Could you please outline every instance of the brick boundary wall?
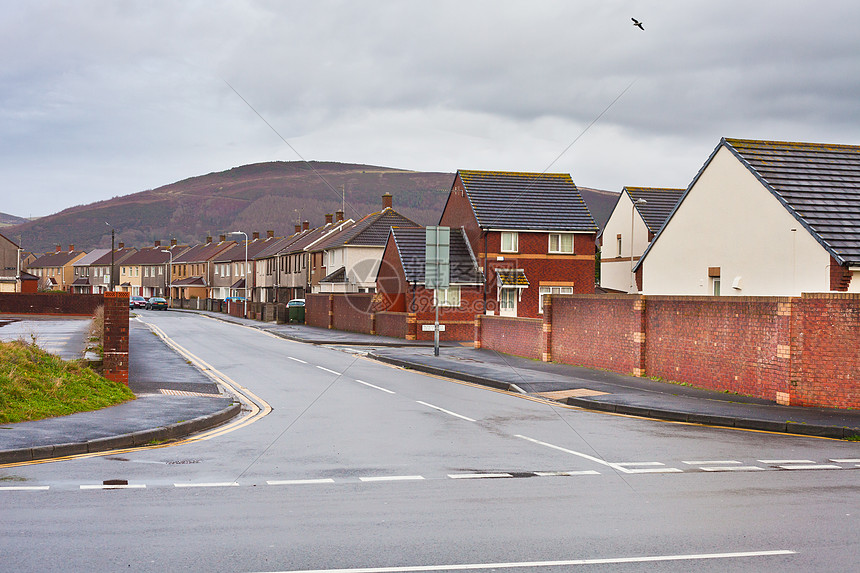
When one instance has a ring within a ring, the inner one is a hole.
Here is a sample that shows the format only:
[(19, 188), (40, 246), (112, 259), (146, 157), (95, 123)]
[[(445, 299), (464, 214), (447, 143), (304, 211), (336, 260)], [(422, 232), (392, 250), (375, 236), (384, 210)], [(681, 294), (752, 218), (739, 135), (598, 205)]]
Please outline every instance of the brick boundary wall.
[(310, 326), (325, 328), (331, 328), (331, 312), (332, 295), (328, 294), (309, 294), (305, 295), (306, 303), (306, 308), (305, 323)]
[(129, 357), (129, 293), (109, 291), (103, 294), (104, 308), (103, 375), (108, 379), (128, 385)]
[[(475, 346), (523, 356), (609, 370), (632, 375), (658, 377), (668, 381), (765, 398), (782, 404), (840, 408), (860, 408), (860, 293), (822, 293), (793, 297), (688, 297), (617, 295), (553, 295), (547, 298), (547, 312), (540, 331), (536, 332), (535, 319), (478, 316), (475, 325)], [(527, 342), (536, 340), (540, 343), (537, 353)]]
[(374, 295), (369, 293), (347, 293), (345, 294), (338, 294), (332, 297), (332, 308), (331, 329), (369, 334), (375, 334), (375, 313), (372, 312), (374, 299)]
[(376, 315), (376, 326), (377, 334), (381, 336), (406, 339), (409, 332), (409, 320), (410, 314), (402, 312), (378, 312)]
[(542, 360), (543, 344), (543, 319), (522, 318), (482, 315), (476, 315), (476, 322), (480, 324), (476, 328), (480, 333), (480, 338), (476, 342), (476, 347), (491, 349), (504, 353), (538, 360)]
[(90, 294), (42, 293), (1, 293), (0, 298), (0, 314), (34, 314), (59, 315), (92, 316), (97, 308), (103, 304), (103, 295)]

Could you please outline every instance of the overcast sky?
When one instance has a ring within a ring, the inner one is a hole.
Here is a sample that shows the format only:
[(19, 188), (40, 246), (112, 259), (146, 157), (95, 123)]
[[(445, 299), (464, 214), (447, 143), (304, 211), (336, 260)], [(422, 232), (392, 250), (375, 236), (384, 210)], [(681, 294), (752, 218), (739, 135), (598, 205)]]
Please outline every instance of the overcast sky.
[[(577, 185), (619, 191), (625, 186), (686, 187), (722, 137), (860, 144), (860, 1), (613, 1), (609, 0), (449, 1), (187, 1), (177, 2), (0, 0), (0, 187), (0, 211), (21, 216), (43, 216), (71, 206), (124, 195), (248, 163), (301, 159), (352, 162), (416, 170), (453, 172), (459, 169), (568, 172)], [(228, 81), (291, 145), (286, 145), (228, 85)], [(633, 27), (632, 16), (643, 22), (645, 31)]]

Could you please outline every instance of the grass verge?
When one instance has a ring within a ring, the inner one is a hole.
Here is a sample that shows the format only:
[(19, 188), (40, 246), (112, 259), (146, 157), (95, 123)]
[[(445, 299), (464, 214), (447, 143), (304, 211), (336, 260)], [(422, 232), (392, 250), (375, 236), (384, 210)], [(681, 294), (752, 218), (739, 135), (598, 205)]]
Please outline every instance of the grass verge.
[(97, 409), (125, 402), (134, 398), (134, 394), (123, 384), (110, 381), (90, 369), (80, 361), (67, 362), (55, 355), (49, 354), (33, 344), (22, 341), (0, 343), (0, 423), (11, 423), (35, 420)]

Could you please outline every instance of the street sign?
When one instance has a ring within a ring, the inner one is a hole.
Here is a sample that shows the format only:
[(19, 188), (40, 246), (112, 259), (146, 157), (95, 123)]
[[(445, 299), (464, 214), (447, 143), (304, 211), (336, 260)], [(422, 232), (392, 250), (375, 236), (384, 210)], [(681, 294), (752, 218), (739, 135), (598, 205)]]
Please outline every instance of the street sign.
[(425, 287), (429, 289), (448, 288), (450, 281), (450, 227), (431, 226), (426, 228), (425, 275)]
[[(427, 332), (431, 332), (435, 331), (437, 325), (433, 324), (426, 324), (422, 325), (422, 331)], [(437, 326), (440, 332), (444, 332), (445, 330), (445, 324), (441, 324)]]

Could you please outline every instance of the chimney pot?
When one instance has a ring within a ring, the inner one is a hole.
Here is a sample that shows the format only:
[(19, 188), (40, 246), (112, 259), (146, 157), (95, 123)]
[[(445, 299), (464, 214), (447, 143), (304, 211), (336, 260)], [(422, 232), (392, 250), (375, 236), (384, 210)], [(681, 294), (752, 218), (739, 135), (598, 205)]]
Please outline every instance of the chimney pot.
[(295, 233), (297, 233), (301, 232), (302, 228), (303, 227), (299, 224), (296, 224), (295, 227)]
[(386, 193), (382, 195), (382, 200), (383, 210), (387, 208), (392, 208), (393, 206), (393, 197), (390, 193)]
[(332, 223), (333, 221), (333, 214), (330, 213), (325, 215), (326, 223), (327, 225)]
[(74, 244), (70, 244), (69, 247), (69, 252), (74, 252), (75, 248), (75, 246)]
[(222, 242), (226, 241), (226, 235), (222, 234), (223, 235), (219, 235), (219, 241)]
[(274, 238), (274, 230), (267, 230), (267, 238)]
[(177, 241), (174, 237), (174, 239), (171, 239), (171, 247), (175, 246), (177, 245)]
[(56, 246), (56, 252), (61, 252), (61, 246), (62, 245), (58, 244)]
[(260, 237), (260, 233), (258, 232), (253, 232), (252, 235), (252, 239), (254, 240), (258, 240)]
[(302, 224), (302, 229), (306, 231), (307, 230), (309, 230), (309, 221), (305, 220)]
[(124, 249), (124, 242), (119, 242), (118, 245), (118, 250), (120, 250)]
[(161, 241), (159, 240), (155, 240), (154, 242), (154, 246), (156, 247), (160, 247), (161, 245)]
[(344, 214), (343, 210), (340, 210), (336, 211), (336, 221), (339, 222), (340, 222), (344, 220)]
[(207, 236), (206, 239), (206, 243), (208, 244), (212, 243), (213, 237), (211, 236)]

